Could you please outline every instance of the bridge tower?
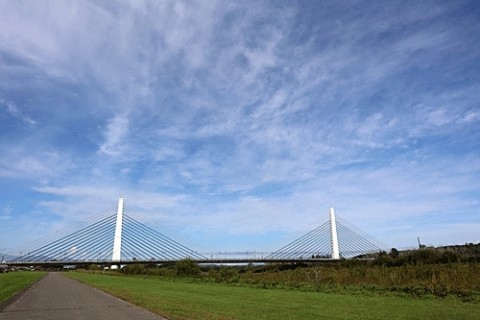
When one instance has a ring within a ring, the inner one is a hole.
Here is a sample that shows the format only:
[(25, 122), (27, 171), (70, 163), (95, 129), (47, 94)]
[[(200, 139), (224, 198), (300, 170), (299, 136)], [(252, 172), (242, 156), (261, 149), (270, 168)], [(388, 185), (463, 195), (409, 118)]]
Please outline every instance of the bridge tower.
[(332, 252), (331, 258), (336, 260), (340, 259), (339, 248), (337, 230), (334, 209), (332, 206), (330, 209), (330, 229)]
[(112, 261), (120, 261), (121, 259), (121, 253), (122, 237), (123, 221), (124, 201), (123, 197), (120, 197), (118, 203), (116, 219), (113, 248)]

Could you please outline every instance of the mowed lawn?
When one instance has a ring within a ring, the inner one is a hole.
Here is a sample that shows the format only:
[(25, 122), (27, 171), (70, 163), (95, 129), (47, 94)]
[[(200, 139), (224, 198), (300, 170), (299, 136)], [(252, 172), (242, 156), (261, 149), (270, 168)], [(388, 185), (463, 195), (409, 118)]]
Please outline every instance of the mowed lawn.
[(67, 275), (171, 319), (300, 319), (437, 319), (480, 319), (480, 305), (475, 303), (466, 303), (452, 299), (428, 298), (414, 298), (394, 296), (379, 296), (356, 294), (337, 294), (276, 289), (265, 289), (212, 283), (192, 282), (181, 280), (168, 280), (149, 277), (145, 278), (82, 273), (68, 273)]
[(46, 274), (42, 272), (26, 272), (20, 272), (0, 273), (0, 302), (2, 302), (19, 292), (23, 289), (29, 286)]

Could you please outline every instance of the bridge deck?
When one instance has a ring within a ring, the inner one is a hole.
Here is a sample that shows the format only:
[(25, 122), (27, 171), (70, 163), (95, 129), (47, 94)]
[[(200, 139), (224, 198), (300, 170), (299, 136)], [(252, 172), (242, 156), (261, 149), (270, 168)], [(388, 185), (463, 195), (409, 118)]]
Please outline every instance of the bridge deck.
[[(173, 264), (180, 260), (126, 260), (114, 262), (110, 260), (102, 261), (94, 261), (90, 260), (84, 261), (66, 260), (64, 261), (25, 261), (5, 262), (10, 267), (15, 266), (19, 267), (24, 266), (24, 267), (37, 266), (49, 267), (78, 266), (76, 267), (91, 265), (93, 264), (106, 266), (117, 265), (144, 264), (159, 264), (157, 265), (166, 264)], [(191, 260), (196, 263), (203, 264), (273, 264), (304, 263), (326, 263), (340, 261), (333, 259), (258, 259), (237, 259), (197, 259)]]

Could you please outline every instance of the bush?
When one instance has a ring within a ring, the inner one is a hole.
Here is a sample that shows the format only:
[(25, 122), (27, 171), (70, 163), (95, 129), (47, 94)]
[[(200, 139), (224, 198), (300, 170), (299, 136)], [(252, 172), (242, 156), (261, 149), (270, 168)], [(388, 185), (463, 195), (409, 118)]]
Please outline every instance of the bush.
[(95, 271), (101, 270), (101, 266), (100, 266), (96, 264), (91, 264), (89, 265), (85, 268), (86, 270)]
[(175, 263), (175, 266), (176, 274), (180, 276), (196, 276), (200, 275), (201, 271), (200, 267), (193, 261), (189, 259), (184, 259), (186, 260), (180, 260)]
[(130, 274), (137, 275), (144, 274), (146, 273), (146, 269), (144, 265), (142, 264), (131, 264), (133, 265), (129, 265), (121, 269), (121, 272), (126, 274)]

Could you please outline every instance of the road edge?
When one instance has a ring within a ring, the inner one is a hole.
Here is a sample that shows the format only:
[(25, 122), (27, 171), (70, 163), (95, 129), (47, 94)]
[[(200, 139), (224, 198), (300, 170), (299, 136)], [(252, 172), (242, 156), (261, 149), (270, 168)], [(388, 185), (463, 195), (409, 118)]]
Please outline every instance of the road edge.
[(110, 292), (100, 289), (89, 283), (75, 278), (69, 277), (66, 272), (59, 272), (61, 275), (69, 279), (77, 282), (87, 286), (101, 293), (116, 299), (133, 307), (139, 309), (143, 312), (145, 312), (151, 314), (164, 320), (169, 320), (171, 319), (163, 315), (156, 313), (153, 311), (141, 305), (136, 304), (132, 301), (127, 300), (120, 297)]
[(1, 313), (10, 305), (18, 299), (27, 291), (36, 284), (43, 279), (50, 273), (46, 272), (45, 273), (43, 276), (36, 280), (28, 286), (19, 291), (9, 298), (2, 302), (0, 302), (0, 313)]

